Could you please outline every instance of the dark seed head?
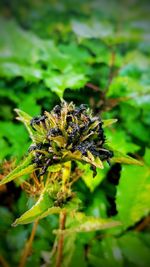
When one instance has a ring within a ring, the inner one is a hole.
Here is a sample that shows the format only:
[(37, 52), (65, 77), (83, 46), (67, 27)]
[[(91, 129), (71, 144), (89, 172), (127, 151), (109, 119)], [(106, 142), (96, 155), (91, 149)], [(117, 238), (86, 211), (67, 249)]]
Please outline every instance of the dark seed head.
[(61, 107), (58, 105), (57, 105), (53, 108), (53, 112), (58, 115), (60, 115), (61, 111)]
[[(49, 164), (53, 164), (58, 162), (62, 160), (63, 154), (68, 152), (67, 150), (74, 152), (79, 150), (83, 156), (90, 157), (90, 153), (88, 151), (95, 157), (99, 157), (102, 161), (106, 160), (107, 162), (113, 156), (112, 152), (104, 148), (105, 138), (102, 121), (98, 116), (92, 116), (92, 114), (88, 108), (87, 105), (83, 104), (77, 107), (72, 103), (68, 104), (63, 102), (61, 105), (56, 105), (53, 109), (50, 117), (46, 115), (35, 117), (30, 121), (30, 124), (34, 130), (38, 130), (35, 134), (36, 137), (35, 140), (40, 140), (41, 143), (34, 144), (29, 148), (29, 152), (34, 151), (34, 155), (35, 157), (34, 161), (40, 169), (41, 173), (44, 174), (48, 168)], [(96, 175), (95, 168), (94, 170), (94, 175)], [(38, 138), (38, 134), (40, 131), (39, 139)], [(61, 114), (61, 110), (65, 111)], [(50, 157), (51, 161), (47, 161)], [(36, 127), (37, 124), (40, 127)]]
[(36, 145), (31, 145), (28, 150), (28, 152), (30, 152), (36, 150), (37, 145), (36, 147)]
[(107, 160), (113, 156), (113, 152), (106, 149), (103, 149), (99, 151), (99, 156), (101, 160)]
[(47, 136), (49, 137), (50, 136), (54, 137), (55, 136), (62, 135), (62, 133), (60, 129), (58, 128), (51, 128), (48, 132)]
[(36, 130), (34, 126), (35, 125), (41, 124), (40, 123), (40, 122), (44, 123), (47, 117), (44, 115), (41, 116), (33, 117), (33, 119), (31, 119), (30, 124), (33, 129)]

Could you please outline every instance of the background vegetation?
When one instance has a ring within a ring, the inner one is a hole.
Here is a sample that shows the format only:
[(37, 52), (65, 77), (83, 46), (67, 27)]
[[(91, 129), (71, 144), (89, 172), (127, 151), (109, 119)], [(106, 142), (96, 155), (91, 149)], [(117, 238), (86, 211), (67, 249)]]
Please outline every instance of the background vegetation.
[[(0, 149), (1, 171), (0, 178), (4, 177), (23, 156), (27, 152), (30, 142), (28, 135), (23, 125), (15, 120), (14, 108), (19, 108), (33, 116), (40, 114), (44, 110), (51, 110), (63, 98), (67, 101), (73, 101), (78, 105), (83, 103), (87, 104), (94, 110), (95, 114), (101, 114), (103, 119), (118, 118), (118, 123), (106, 129), (106, 136), (112, 147), (143, 162), (143, 166), (130, 166), (118, 163), (114, 164), (110, 167), (106, 164), (104, 170), (99, 170), (97, 175), (93, 180), (91, 169), (86, 165), (82, 166), (84, 172), (81, 178), (74, 186), (74, 190), (82, 201), (82, 209), (86, 214), (101, 218), (113, 217), (123, 224), (110, 230), (74, 234), (70, 240), (65, 242), (65, 259), (69, 266), (106, 266), (110, 267), (137, 266), (149, 267), (150, 259), (150, 234), (149, 229), (150, 193), (150, 140), (149, 136), (150, 116), (150, 79), (149, 14), (150, 8), (146, 1), (117, 1), (74, 1), (44, 1), (40, 0), (24, 1), (1, 1), (0, 37), (0, 120)], [(31, 206), (32, 199), (28, 200), (26, 195), (17, 183), (11, 183), (0, 188), (0, 197), (1, 201), (0, 212), (0, 242), (1, 254), (11, 266), (17, 266), (26, 241), (31, 231), (32, 224), (11, 228), (11, 222)], [(49, 266), (49, 253), (52, 247), (55, 236), (52, 231), (58, 227), (58, 216), (52, 215), (39, 222), (33, 246), (33, 252), (28, 259), (26, 266)]]

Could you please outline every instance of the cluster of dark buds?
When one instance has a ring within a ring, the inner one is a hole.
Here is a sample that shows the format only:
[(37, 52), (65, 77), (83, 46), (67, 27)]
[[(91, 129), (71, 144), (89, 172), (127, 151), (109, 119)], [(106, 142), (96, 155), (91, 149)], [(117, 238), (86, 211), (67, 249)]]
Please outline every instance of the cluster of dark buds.
[(102, 121), (100, 117), (95, 117), (87, 106), (83, 104), (78, 107), (76, 107), (72, 102), (68, 104), (64, 100), (60, 105), (56, 105), (51, 112), (45, 111), (43, 115), (35, 117), (30, 120), (30, 128), (31, 128), (33, 144), (30, 146), (29, 151), (33, 153), (33, 161), (39, 169), (39, 176), (44, 175), (50, 165), (61, 163), (71, 160), (78, 160), (82, 162), (90, 163), (93, 169), (97, 167), (103, 168), (102, 162), (106, 160), (108, 162), (113, 155), (112, 151), (110, 151), (104, 147), (105, 142), (105, 138)]

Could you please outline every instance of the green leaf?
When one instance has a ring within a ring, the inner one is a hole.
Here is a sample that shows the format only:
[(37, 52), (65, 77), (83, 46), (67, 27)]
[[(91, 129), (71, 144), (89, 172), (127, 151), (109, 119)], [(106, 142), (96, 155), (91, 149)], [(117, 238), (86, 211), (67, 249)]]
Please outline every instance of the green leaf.
[(111, 36), (112, 36), (113, 32), (113, 26), (107, 22), (106, 23), (102, 21), (94, 21), (90, 24), (77, 21), (73, 21), (72, 24), (73, 31), (74, 31), (77, 36), (84, 38), (105, 38)]
[(150, 90), (149, 85), (143, 84), (137, 80), (127, 76), (119, 76), (114, 79), (113, 80), (109, 88), (109, 90), (107, 94), (110, 97), (125, 97), (124, 100), (128, 101), (132, 104), (134, 103), (138, 104), (141, 100), (140, 101), (141, 96), (146, 95), (150, 93)]
[(2, 185), (7, 183), (21, 176), (32, 173), (36, 166), (35, 164), (31, 164), (32, 159), (32, 155), (30, 153), (26, 159), (25, 157), (25, 160), (17, 167), (9, 174), (0, 182), (0, 185)]
[(63, 267), (72, 266), (71, 264), (72, 260), (76, 247), (75, 245), (76, 235), (74, 232), (73, 234), (69, 234), (71, 235), (65, 237), (63, 251), (63, 265), (62, 265)]
[[(137, 107), (134, 107), (132, 106), (128, 103), (122, 103), (120, 109), (121, 107), (121, 112), (120, 114), (122, 118), (123, 126), (124, 128), (125, 126), (126, 130), (129, 134), (131, 136), (147, 144), (149, 143), (149, 133), (147, 130), (147, 126), (149, 126), (150, 125), (149, 118), (146, 124), (144, 123), (143, 123), (146, 116), (144, 113), (144, 112), (150, 113), (148, 110), (144, 109), (141, 111), (142, 110)], [(128, 116), (126, 115), (129, 114)], [(134, 120), (134, 124), (133, 122)]]
[(138, 233), (132, 232), (128, 232), (128, 233), (122, 236), (118, 239), (118, 243), (119, 243), (121, 249), (124, 256), (128, 261), (132, 263), (132, 265), (135, 264), (134, 266), (138, 266), (145, 267), (149, 266), (150, 258), (149, 248), (144, 244), (140, 238), (140, 236)]
[[(89, 232), (94, 231), (107, 229), (113, 227), (115, 227), (121, 224), (120, 222), (112, 220), (113, 219), (107, 219), (97, 218), (89, 216), (84, 215), (86, 214), (80, 213), (75, 213), (74, 215), (75, 217), (73, 222), (71, 226), (70, 224), (70, 228), (63, 230), (66, 233), (85, 232)], [(62, 232), (60, 231), (62, 230), (56, 230), (53, 232), (58, 233)]]
[[(15, 220), (15, 222), (11, 225), (16, 226), (20, 224), (27, 224), (32, 222), (38, 219), (43, 218), (42, 215), (50, 208), (52, 208), (53, 204), (53, 202), (51, 198), (50, 197), (49, 193), (44, 189), (35, 205), (29, 210), (25, 212), (22, 216)], [(54, 208), (51, 213), (50, 211), (49, 214), (54, 213), (55, 213), (55, 208)]]
[(64, 210), (59, 207), (52, 207), (50, 208), (49, 208), (38, 217), (38, 220), (42, 219), (48, 216), (49, 215), (54, 214), (58, 214), (62, 211)]
[(120, 226), (120, 223), (112, 220), (110, 219), (103, 219), (91, 217), (89, 218), (85, 218), (87, 219), (83, 222), (82, 220), (81, 224), (77, 227), (70, 229), (69, 230), (69, 231), (82, 232), (89, 232), (91, 231), (102, 230), (118, 226), (119, 224)]
[(124, 154), (119, 151), (115, 150), (114, 151), (112, 147), (111, 150), (113, 151), (114, 155), (111, 159), (111, 162), (119, 163), (128, 164), (143, 166), (143, 163), (129, 156)]
[[(37, 89), (35, 93), (33, 93), (33, 92), (26, 97), (26, 94), (22, 94), (22, 98), (23, 98), (21, 102), (19, 101), (18, 109), (19, 107), (19, 109), (25, 111), (23, 112), (27, 112), (29, 111), (31, 116), (34, 117), (32, 116), (37, 116), (37, 114), (41, 114), (41, 107), (38, 103), (37, 105), (38, 96), (39, 98), (38, 94)], [(44, 98), (44, 93), (43, 96)]]
[(93, 171), (91, 170), (91, 166), (89, 164), (85, 164), (83, 165), (82, 163), (78, 162), (79, 169), (80, 168), (83, 172), (83, 173), (81, 177), (85, 183), (88, 188), (89, 188), (92, 193), (98, 185), (99, 186), (101, 182), (102, 182), (104, 178), (106, 173), (106, 169), (100, 170), (102, 169), (97, 168), (96, 170), (97, 174), (93, 179)]
[(16, 112), (18, 116), (17, 119), (24, 123), (24, 124), (26, 127), (29, 133), (32, 140), (34, 139), (34, 132), (31, 126), (30, 127), (30, 122), (32, 118), (32, 117), (25, 112), (21, 110), (17, 109), (15, 109), (15, 113)]
[(93, 20), (85, 22), (73, 21), (72, 24), (72, 28), (75, 34), (80, 38), (98, 38), (103, 40), (108, 45), (115, 45), (120, 43), (129, 42), (135, 42), (140, 40), (141, 36), (139, 32), (133, 31), (129, 27), (127, 31), (126, 28), (122, 28), (121, 31), (117, 31), (116, 33), (114, 25), (107, 20), (103, 20), (99, 21), (95, 19), (92, 21)]
[(116, 204), (119, 218), (122, 222), (125, 228), (133, 225), (137, 222), (143, 217), (147, 215), (150, 210), (150, 196), (149, 192), (150, 188), (150, 169), (146, 165), (142, 167), (134, 166), (123, 166), (123, 167), (119, 184), (117, 188)]
[(18, 159), (18, 160), (22, 159), (22, 158), (26, 152), (29, 146), (29, 140), (28, 135), (24, 129), (23, 125), (15, 124), (13, 122), (4, 120), (6, 121), (0, 121), (0, 160), (4, 160), (2, 159), (13, 157)]
[(117, 122), (119, 120), (115, 119), (108, 119), (106, 120), (102, 120), (103, 124), (103, 128), (107, 127)]
[(47, 41), (43, 40), (37, 36), (32, 32), (23, 30), (22, 28), (18, 26), (16, 22), (12, 19), (8, 20), (0, 18), (0, 22), (2, 26), (1, 29), (0, 51), (0, 56), (1, 60), (5, 60), (7, 62), (11, 62), (13, 61), (17, 63), (25, 64), (29, 66), (35, 66), (34, 64), (38, 62), (40, 59), (44, 59), (43, 60), (48, 58), (49, 50), (53, 48), (53, 45), (51, 41)]
[(102, 162), (99, 157), (94, 157), (90, 151), (87, 152), (88, 156), (82, 156), (83, 161), (84, 161), (91, 164), (92, 165), (93, 165), (98, 168), (103, 169), (104, 167)]
[(76, 233), (72, 233), (67, 236), (65, 236), (64, 243), (63, 254), (63, 258), (62, 267), (67, 267), (69, 266), (74, 267), (79, 266), (86, 267), (87, 265), (84, 253), (84, 248), (83, 244), (77, 243), (76, 240)]
[(1, 216), (0, 225), (0, 230), (1, 230), (5, 231), (10, 224), (12, 223), (13, 219), (13, 215), (6, 207), (2, 207), (1, 205), (0, 210), (0, 218)]
[(60, 164), (54, 164), (48, 167), (48, 169), (49, 172), (57, 172), (61, 170), (62, 169), (62, 165)]
[(148, 148), (146, 148), (145, 155), (144, 156), (144, 160), (145, 164), (149, 166), (150, 168), (150, 149)]
[(25, 112), (21, 110), (16, 108), (17, 109), (14, 109), (17, 114), (19, 117), (16, 118), (21, 121), (26, 125), (24, 126), (29, 127), (30, 123), (30, 122), (32, 118), (30, 115)]
[(131, 152), (129, 153), (133, 153), (137, 151), (140, 147), (134, 143), (132, 141), (130, 136), (127, 132), (122, 130), (119, 128), (113, 130), (109, 129), (105, 129), (105, 131), (107, 138), (107, 142), (109, 146), (110, 143), (110, 145), (115, 151), (117, 150), (122, 153), (125, 154)]
[[(124, 266), (124, 260), (123, 256), (119, 243), (117, 239), (112, 237), (105, 237), (107, 238), (103, 238), (101, 242), (97, 241), (91, 243), (93, 243), (90, 249), (89, 250), (88, 257), (89, 261), (91, 264), (91, 266), (102, 266), (113, 267), (120, 266), (118, 267)], [(100, 255), (102, 256), (99, 256)]]
[(82, 73), (77, 73), (74, 71), (68, 71), (70, 72), (60, 74), (54, 73), (46, 75), (49, 77), (47, 78), (45, 78), (45, 83), (47, 87), (48, 87), (54, 92), (61, 98), (63, 98), (63, 96), (65, 89), (69, 88), (72, 89), (79, 89), (83, 87), (86, 83), (87, 81), (87, 77)]
[(35, 127), (36, 131), (34, 131), (30, 124), (30, 122), (32, 118), (32, 117), (23, 111), (18, 109), (15, 109), (16, 113), (20, 116), (16, 118), (23, 122), (27, 129), (30, 135), (30, 137), (33, 141), (34, 143), (38, 142), (42, 142), (44, 137), (45, 131), (43, 127), (40, 127), (40, 125), (34, 125), (34, 129)]
[(79, 206), (80, 202), (80, 200), (79, 199), (74, 197), (74, 198), (70, 200), (70, 201), (65, 204), (64, 204), (62, 208), (58, 207), (54, 207), (56, 206), (48, 208), (47, 210), (38, 217), (38, 219), (42, 219), (48, 216), (49, 215), (53, 214), (57, 214), (63, 211), (68, 212), (68, 214), (74, 210), (77, 210)]
[(149, 57), (148, 57), (143, 53), (141, 53), (138, 49), (136, 50), (132, 50), (126, 53), (126, 54), (123, 59), (123, 63), (125, 66), (131, 64), (134, 66), (138, 67), (141, 71), (146, 69), (149, 68), (150, 62)]
[(1, 77), (5, 77), (10, 79), (14, 77), (23, 77), (26, 81), (35, 82), (36, 82), (42, 79), (43, 75), (43, 74), (42, 70), (38, 67), (34, 66), (30, 66), (18, 63), (12, 62), (0, 62), (0, 75)]
[(106, 196), (105, 192), (101, 189), (102, 190), (95, 190), (95, 191), (92, 195), (92, 200), (90, 201), (90, 205), (88, 206), (86, 210), (86, 214), (89, 216), (104, 218), (105, 218), (109, 217), (107, 215), (107, 210), (109, 206), (109, 203)]

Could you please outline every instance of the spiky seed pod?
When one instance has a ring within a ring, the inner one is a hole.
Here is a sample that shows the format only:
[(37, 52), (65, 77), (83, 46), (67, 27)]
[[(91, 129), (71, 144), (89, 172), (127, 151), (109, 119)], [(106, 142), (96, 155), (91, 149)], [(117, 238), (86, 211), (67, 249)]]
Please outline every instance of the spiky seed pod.
[(113, 155), (112, 151), (107, 150), (104, 146), (105, 141), (105, 137), (102, 125), (102, 121), (100, 117), (94, 117), (90, 109), (85, 105), (81, 105), (77, 108), (72, 102), (70, 103), (62, 102), (60, 106), (59, 105), (55, 106), (51, 112), (45, 112), (44, 115), (33, 118), (30, 122), (31, 127), (34, 131), (34, 144), (30, 145), (29, 152), (33, 152), (34, 158), (33, 160), (41, 170), (39, 175), (42, 175), (46, 172), (47, 168), (53, 164), (58, 163), (64, 162), (68, 160), (77, 160), (87, 162), (93, 166), (103, 168), (102, 161), (107, 160), (109, 163), (109, 160)]

